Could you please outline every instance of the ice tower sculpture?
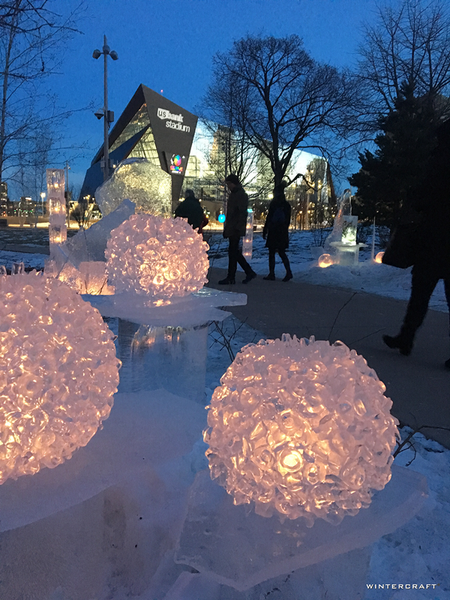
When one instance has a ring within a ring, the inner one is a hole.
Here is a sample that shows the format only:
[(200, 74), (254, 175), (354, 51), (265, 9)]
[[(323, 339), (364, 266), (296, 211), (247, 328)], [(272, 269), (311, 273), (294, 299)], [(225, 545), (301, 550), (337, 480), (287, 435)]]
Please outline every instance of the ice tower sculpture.
[(111, 232), (105, 253), (110, 284), (115, 286), (116, 294), (127, 293), (151, 299), (159, 304), (169, 303), (172, 297), (183, 297), (202, 288), (206, 282), (209, 263), (207, 252), (208, 247), (199, 234), (183, 219), (164, 218), (145, 214), (135, 214)]
[(47, 169), (46, 173), (47, 185), (47, 194), (49, 210), (49, 235), (50, 257), (54, 256), (56, 247), (65, 242), (67, 238), (66, 213), (65, 188), (65, 178), (63, 169)]
[(336, 254), (336, 263), (343, 265), (352, 265), (358, 263), (359, 253), (360, 248), (367, 244), (356, 243), (358, 216), (352, 215), (351, 196), (351, 189), (346, 189), (338, 200), (338, 211), (334, 223), (332, 232), (327, 238), (324, 245), (324, 249), (325, 253), (332, 255)]
[(86, 445), (110, 413), (119, 380), (119, 362), (116, 357), (113, 335), (104, 323), (98, 311), (67, 286), (56, 280), (33, 273), (0, 277), (0, 321), (2, 325), (0, 348), (1, 363), (0, 376), (0, 417), (1, 429), (0, 452), (0, 484), (10, 478), (15, 479), (22, 475), (35, 474), (43, 467), (53, 468), (71, 457), (75, 450)]
[(318, 517), (338, 525), (346, 515), (354, 515), (370, 505), (373, 490), (382, 490), (391, 478), (392, 453), (398, 436), (397, 421), (390, 413), (392, 401), (384, 395), (385, 387), (363, 357), (340, 342), (330, 345), (328, 341), (292, 338), (285, 334), (281, 340), (265, 340), (244, 347), (222, 378), (221, 385), (214, 392), (208, 412), (208, 428), (204, 434), (211, 477), (218, 480), (234, 498), (235, 505), (254, 503), (256, 514), (267, 517), (277, 514), (282, 518), (295, 519), (303, 516), (311, 527)]

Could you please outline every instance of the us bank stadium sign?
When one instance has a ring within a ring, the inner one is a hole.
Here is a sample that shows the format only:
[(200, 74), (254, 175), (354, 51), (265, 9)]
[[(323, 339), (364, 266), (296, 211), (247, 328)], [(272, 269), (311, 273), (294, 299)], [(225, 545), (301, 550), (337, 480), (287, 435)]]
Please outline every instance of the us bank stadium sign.
[(157, 113), (158, 118), (166, 121), (166, 127), (183, 132), (190, 133), (190, 126), (183, 124), (184, 115), (180, 114), (175, 114), (166, 109), (158, 108)]

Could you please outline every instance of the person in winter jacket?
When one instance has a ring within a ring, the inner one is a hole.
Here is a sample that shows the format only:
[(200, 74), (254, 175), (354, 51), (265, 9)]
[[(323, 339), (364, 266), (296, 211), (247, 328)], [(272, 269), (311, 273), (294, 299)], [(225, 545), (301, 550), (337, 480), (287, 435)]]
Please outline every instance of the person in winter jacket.
[(178, 205), (175, 211), (175, 217), (179, 217), (186, 218), (188, 222), (194, 229), (198, 229), (201, 234), (202, 227), (207, 224), (208, 220), (201, 206), (199, 201), (195, 196), (194, 192), (190, 189), (186, 189), (185, 196), (185, 200)]
[[(416, 332), (425, 319), (430, 298), (439, 280), (443, 279), (447, 303), (450, 311), (450, 145), (450, 118), (437, 128), (437, 144), (430, 157), (426, 181), (413, 192), (413, 196), (409, 200), (412, 208), (420, 214), (419, 224), (414, 239), (415, 246), (411, 293), (406, 312), (400, 331), (396, 336), (383, 335), (383, 341), (390, 349), (398, 349), (401, 354), (408, 356), (412, 350)], [(450, 369), (450, 358), (445, 363), (445, 368)]]
[(256, 274), (245, 259), (240, 248), (241, 238), (245, 235), (247, 219), (248, 198), (238, 178), (235, 174), (231, 174), (226, 177), (225, 182), (230, 192), (227, 203), (226, 218), (223, 233), (223, 237), (229, 241), (228, 255), (229, 257), (227, 276), (218, 282), (221, 285), (235, 284), (235, 276), (237, 268), (238, 263), (244, 271), (246, 276), (242, 283), (246, 284), (256, 277)]
[(274, 193), (274, 197), (269, 206), (268, 215), (266, 219), (263, 231), (263, 236), (266, 241), (266, 246), (269, 251), (269, 274), (263, 279), (268, 280), (275, 280), (275, 255), (278, 253), (286, 270), (286, 274), (282, 281), (286, 282), (292, 279), (293, 277), (286, 251), (289, 245), (289, 236), (288, 232), (290, 223), (291, 213), (291, 206), (287, 201), (284, 194), (285, 184), (281, 184), (275, 187)]

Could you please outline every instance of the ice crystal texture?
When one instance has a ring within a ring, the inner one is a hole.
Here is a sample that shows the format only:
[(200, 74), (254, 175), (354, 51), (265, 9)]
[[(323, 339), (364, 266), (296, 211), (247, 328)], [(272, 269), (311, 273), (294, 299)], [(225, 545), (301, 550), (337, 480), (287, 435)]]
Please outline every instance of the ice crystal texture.
[(285, 334), (281, 340), (261, 340), (258, 344), (245, 346), (221, 379), (221, 385), (214, 392), (208, 412), (208, 428), (204, 433), (211, 477), (219, 481), (233, 497), (235, 505), (254, 502), (256, 514), (269, 517), (274, 514), (292, 519), (304, 516), (310, 526), (318, 517), (338, 525), (346, 515), (354, 515), (370, 504), (373, 490), (382, 490), (391, 478), (392, 452), (398, 435), (397, 420), (389, 414), (393, 402), (384, 395), (385, 387), (363, 357), (340, 342), (332, 345), (328, 342), (293, 338)]
[(206, 282), (209, 263), (207, 252), (208, 246), (197, 232), (183, 219), (164, 218), (145, 214), (136, 214), (112, 231), (105, 253), (110, 284), (115, 286), (116, 293), (132, 293), (148, 296), (157, 300), (167, 300), (172, 297), (181, 297), (201, 289)]
[[(77, 268), (67, 262), (62, 269), (57, 273), (58, 279), (66, 284), (80, 294), (99, 295), (112, 295), (115, 289), (107, 285), (106, 263), (101, 261), (93, 261), (89, 262), (80, 262)], [(55, 274), (52, 269), (52, 264), (46, 263), (46, 273)]]
[(111, 177), (96, 190), (96, 200), (104, 217), (117, 208), (125, 198), (135, 203), (138, 211), (167, 217), (171, 212), (171, 176), (162, 170), (159, 165), (155, 165), (145, 159), (139, 158), (130, 158), (121, 162)]
[(55, 467), (70, 457), (76, 449), (86, 445), (110, 413), (119, 379), (118, 371), (119, 367), (112, 334), (105, 325), (99, 312), (67, 286), (56, 280), (39, 276), (34, 273), (0, 277), (0, 483), (24, 475), (37, 473), (42, 467)]

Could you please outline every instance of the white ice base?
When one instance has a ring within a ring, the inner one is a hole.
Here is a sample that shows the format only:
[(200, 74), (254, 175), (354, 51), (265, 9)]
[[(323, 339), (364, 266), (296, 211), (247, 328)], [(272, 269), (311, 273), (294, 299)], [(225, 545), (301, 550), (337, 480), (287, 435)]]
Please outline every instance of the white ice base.
[(208, 470), (198, 473), (191, 490), (187, 515), (176, 555), (176, 562), (188, 565), (218, 582), (242, 591), (249, 589), (265, 581), (321, 562), (372, 544), (382, 536), (395, 530), (414, 516), (422, 505), (427, 495), (426, 479), (421, 475), (407, 469), (393, 466), (393, 478), (384, 490), (375, 494), (369, 508), (362, 510), (354, 517), (345, 517), (340, 526), (333, 526), (318, 518), (312, 528), (307, 528), (303, 519), (280, 521), (276, 516), (269, 519), (258, 516), (246, 506), (234, 506), (232, 498), (226, 491), (211, 479)]
[[(203, 407), (187, 399), (175, 396), (163, 390), (144, 392), (137, 394), (115, 394), (115, 402), (110, 417), (104, 423), (104, 428), (94, 436), (87, 446), (76, 451), (71, 459), (53, 469), (44, 468), (34, 476), (22, 476), (15, 481), (9, 480), (0, 486), (0, 532), (24, 526), (81, 503), (109, 487), (125, 481), (148, 477), (140, 471), (154, 471), (190, 452), (194, 444), (201, 436), (202, 429), (206, 426), (206, 412)], [(0, 593), (0, 599), (7, 598)]]

